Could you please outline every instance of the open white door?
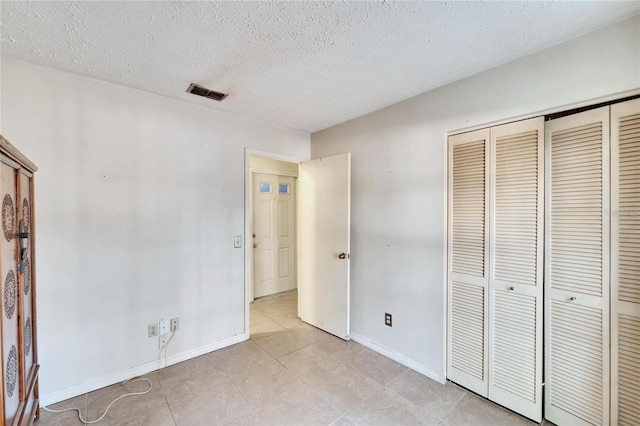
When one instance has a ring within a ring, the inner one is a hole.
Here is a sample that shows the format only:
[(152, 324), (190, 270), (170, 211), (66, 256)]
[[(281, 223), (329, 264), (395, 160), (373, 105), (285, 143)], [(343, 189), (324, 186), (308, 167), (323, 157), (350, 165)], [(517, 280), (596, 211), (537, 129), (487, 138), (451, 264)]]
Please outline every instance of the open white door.
[(348, 153), (300, 163), (298, 185), (299, 192), (298, 235), (298, 283), (299, 313), (302, 320), (345, 340), (349, 340), (350, 295), (350, 154)]

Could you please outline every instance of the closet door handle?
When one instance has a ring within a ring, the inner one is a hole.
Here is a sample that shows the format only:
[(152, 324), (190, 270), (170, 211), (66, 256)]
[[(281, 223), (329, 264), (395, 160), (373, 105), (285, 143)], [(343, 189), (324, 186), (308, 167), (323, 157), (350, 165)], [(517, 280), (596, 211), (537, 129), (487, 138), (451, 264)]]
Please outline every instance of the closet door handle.
[(573, 296), (569, 298), (569, 301), (573, 302), (573, 301), (577, 300), (577, 297)]
[(510, 291), (514, 291), (515, 289), (515, 287), (513, 286), (511, 286), (507, 289)]

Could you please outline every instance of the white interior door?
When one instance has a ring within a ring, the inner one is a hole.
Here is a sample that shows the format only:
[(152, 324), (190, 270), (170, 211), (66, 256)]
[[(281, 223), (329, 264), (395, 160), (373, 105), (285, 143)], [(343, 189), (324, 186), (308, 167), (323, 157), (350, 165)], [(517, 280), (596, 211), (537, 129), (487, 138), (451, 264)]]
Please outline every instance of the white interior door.
[(298, 262), (298, 280), (299, 313), (302, 320), (345, 340), (349, 339), (350, 293), (350, 153), (300, 163), (299, 171)]
[(448, 261), (448, 328), (447, 377), (484, 397), (488, 397), (488, 308), (488, 240), (489, 242), (487, 220), (489, 203), (487, 202), (488, 172), (490, 166), (488, 145), (490, 138), (490, 129), (484, 129), (449, 137), (449, 174)]
[(545, 174), (545, 211), (545, 418), (559, 425), (609, 424), (609, 385), (610, 381), (609, 322), (609, 235), (609, 106), (546, 122), (545, 128)]
[(640, 216), (640, 98), (611, 106), (611, 248), (611, 284), (612, 288), (611, 319), (611, 359), (612, 363), (611, 425), (640, 425)]
[(254, 298), (274, 294), (296, 288), (295, 266), (295, 179), (291, 177), (258, 173), (253, 173), (253, 225), (254, 293)]
[(543, 116), (491, 128), (490, 227), (489, 334), (489, 399), (509, 408), (538, 422), (542, 420), (542, 355), (543, 242), (543, 203), (544, 123)]

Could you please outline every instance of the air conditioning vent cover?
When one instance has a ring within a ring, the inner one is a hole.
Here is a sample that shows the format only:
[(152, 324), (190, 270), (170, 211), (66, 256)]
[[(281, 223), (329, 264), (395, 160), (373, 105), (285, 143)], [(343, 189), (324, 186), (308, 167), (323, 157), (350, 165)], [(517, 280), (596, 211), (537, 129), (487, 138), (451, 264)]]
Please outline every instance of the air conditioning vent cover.
[(218, 101), (221, 101), (226, 98), (229, 94), (226, 94), (208, 89), (193, 83), (188, 87), (187, 92), (190, 93)]

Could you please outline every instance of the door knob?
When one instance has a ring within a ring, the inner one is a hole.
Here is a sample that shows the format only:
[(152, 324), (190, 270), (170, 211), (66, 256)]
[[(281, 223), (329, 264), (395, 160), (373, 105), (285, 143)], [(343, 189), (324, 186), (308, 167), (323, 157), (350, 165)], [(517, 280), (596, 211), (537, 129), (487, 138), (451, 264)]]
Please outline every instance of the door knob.
[(253, 243), (253, 248), (257, 248), (257, 243)]
[(343, 252), (339, 254), (338, 257), (340, 259), (346, 259), (346, 254)]

